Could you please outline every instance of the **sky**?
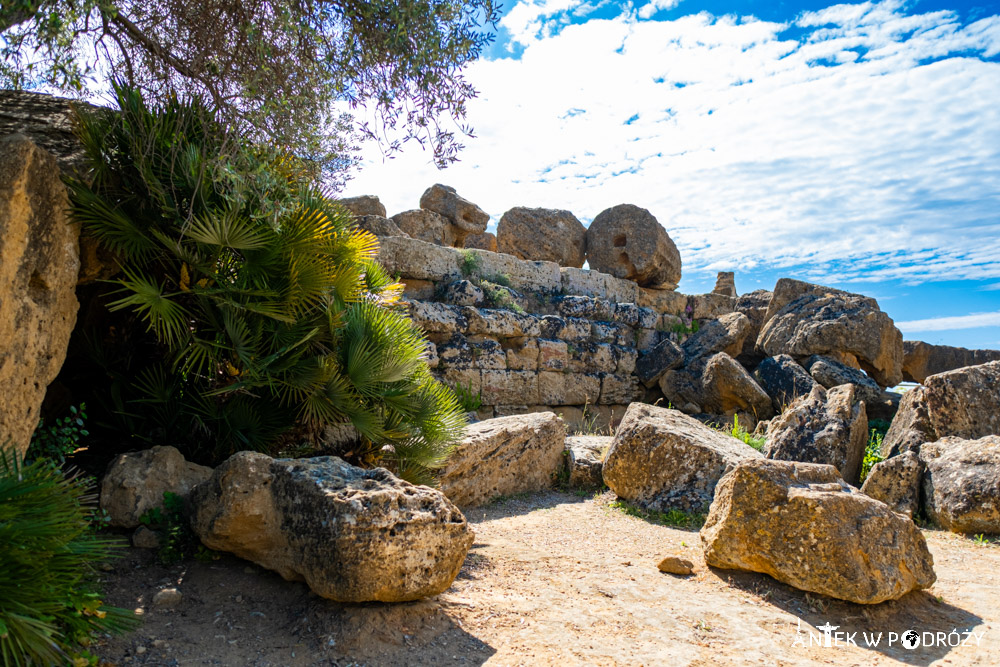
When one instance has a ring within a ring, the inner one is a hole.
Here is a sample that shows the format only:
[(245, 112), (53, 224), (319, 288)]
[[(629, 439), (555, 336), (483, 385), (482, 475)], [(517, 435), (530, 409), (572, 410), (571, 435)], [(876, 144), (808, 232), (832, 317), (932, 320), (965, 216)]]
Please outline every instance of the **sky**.
[(658, 0), (621, 3), (602, 0), (507, 0), (494, 45), (466, 73), (480, 95), (468, 105), (468, 121), (476, 128), (456, 164), (440, 171), (416, 143), (386, 160), (377, 146), (366, 146), (363, 166), (343, 195), (378, 194), (390, 214), (417, 207), (422, 190), (436, 182), (451, 185), (491, 215), (491, 230), (505, 211), (517, 205), (570, 209), (586, 226), (602, 210), (623, 202), (648, 208), (676, 243), (683, 259), (682, 293), (710, 292), (718, 270), (735, 270), (738, 291), (769, 288), (783, 275), (872, 295), (909, 340), (1000, 350), (1000, 4), (979, 2), (895, 1), (855, 3)]

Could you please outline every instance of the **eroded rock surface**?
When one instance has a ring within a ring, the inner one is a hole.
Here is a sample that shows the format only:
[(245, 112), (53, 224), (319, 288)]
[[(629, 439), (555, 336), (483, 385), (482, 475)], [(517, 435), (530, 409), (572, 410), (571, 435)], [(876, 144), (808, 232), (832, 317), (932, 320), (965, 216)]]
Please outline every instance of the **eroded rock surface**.
[(929, 588), (934, 582), (933, 560), (920, 529), (913, 522), (846, 484), (833, 466), (769, 460), (751, 460), (739, 465), (720, 480), (701, 538), (707, 564), (713, 567), (765, 573), (796, 588), (858, 603), (871, 604), (897, 599), (913, 590)]
[(165, 492), (170, 492), (183, 498), (188, 496), (194, 487), (208, 479), (213, 469), (187, 461), (177, 448), (167, 446), (156, 446), (151, 449), (119, 455), (109, 466), (101, 482), (100, 493), (100, 507), (108, 513), (112, 527), (134, 528), (140, 525), (140, 518), (147, 511), (154, 508), (163, 508)]
[(586, 230), (582, 224), (570, 211), (557, 209), (515, 207), (504, 213), (497, 226), (497, 246), (500, 252), (507, 253), (524, 260), (541, 261), (552, 261), (564, 267), (582, 267), (586, 259)]
[(951, 531), (969, 534), (1000, 534), (1000, 436), (993, 435), (973, 440), (950, 437), (923, 446), (919, 454), (926, 467), (923, 480), (926, 513), (931, 520)]
[(679, 252), (664, 228), (648, 210), (629, 204), (622, 204), (605, 210), (596, 216), (586, 232), (588, 262), (592, 269), (618, 277), (634, 281), (642, 287), (666, 286), (671, 289), (676, 287), (681, 277), (681, 260)]

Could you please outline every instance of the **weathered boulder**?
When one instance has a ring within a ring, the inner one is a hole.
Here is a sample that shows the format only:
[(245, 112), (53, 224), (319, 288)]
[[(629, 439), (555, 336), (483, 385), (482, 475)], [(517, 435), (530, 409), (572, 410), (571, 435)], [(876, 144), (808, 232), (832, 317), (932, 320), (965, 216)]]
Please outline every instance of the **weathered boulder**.
[(770, 424), (763, 452), (770, 459), (835, 465), (843, 478), (853, 485), (858, 483), (865, 450), (868, 442), (867, 419), (864, 403), (857, 400), (852, 384), (827, 390), (817, 385), (809, 394), (796, 400)]
[(667, 556), (660, 561), (657, 567), (660, 572), (682, 576), (687, 576), (693, 574), (694, 568), (694, 564), (688, 559), (677, 556)]
[(825, 388), (831, 388), (846, 384), (854, 385), (858, 400), (864, 400), (871, 413), (871, 408), (883, 401), (883, 391), (878, 384), (862, 371), (843, 364), (832, 358), (819, 355), (813, 355), (807, 359), (804, 365), (813, 379)]
[(19, 455), (23, 456), (38, 423), (40, 408), (48, 386), (56, 377), (64, 361), (79, 306), (75, 293), (79, 268), (78, 227), (70, 223), (68, 193), (60, 178), (60, 169), (54, 156), (23, 135), (10, 135), (0, 141), (0, 443), (8, 438)]
[(780, 413), (798, 397), (808, 395), (817, 384), (805, 369), (801, 366), (789, 355), (777, 355), (763, 360), (754, 371), (753, 376), (770, 397), (776, 413)]
[(605, 210), (596, 216), (587, 231), (586, 240), (588, 261), (591, 269), (617, 277), (634, 281), (644, 287), (664, 286), (669, 289), (674, 289), (681, 279), (681, 260), (679, 252), (664, 228), (648, 210), (629, 204), (622, 204)]
[(767, 290), (756, 290), (740, 296), (735, 300), (735, 312), (741, 313), (747, 317), (750, 324), (748, 333), (744, 341), (743, 348), (736, 357), (739, 362), (749, 369), (753, 369), (767, 356), (756, 349), (756, 343), (766, 315), (772, 296), (772, 292)]
[(565, 267), (581, 267), (586, 259), (586, 228), (570, 211), (556, 209), (516, 207), (505, 212), (497, 225), (497, 244), (500, 252), (507, 253), (524, 260), (551, 261)]
[(740, 412), (754, 415), (756, 419), (767, 419), (773, 414), (771, 399), (750, 375), (745, 368), (724, 352), (720, 352), (707, 358), (700, 358), (681, 369), (666, 371), (659, 380), (659, 386), (664, 396), (675, 405), (682, 406), (689, 403), (696, 407), (695, 411), (719, 415)]
[(340, 199), (336, 202), (341, 206), (346, 209), (356, 217), (369, 216), (377, 216), (382, 218), (386, 218), (386, 209), (377, 196), (371, 195), (360, 196)]
[(954, 532), (970, 534), (1000, 534), (1000, 436), (992, 435), (974, 440), (948, 437), (921, 447), (920, 456), (924, 463), (923, 487), (926, 515), (941, 526)]
[(172, 493), (183, 498), (188, 496), (194, 487), (212, 476), (212, 468), (188, 462), (176, 448), (168, 446), (157, 446), (147, 450), (122, 454), (111, 462), (101, 482), (100, 491), (100, 507), (108, 513), (111, 525), (117, 527), (134, 528), (140, 525), (140, 518), (147, 510), (163, 507), (165, 493)]
[(869, 297), (784, 278), (778, 280), (756, 345), (768, 355), (789, 354), (795, 357), (806, 357), (816, 354), (832, 356), (843, 362), (855, 362), (863, 368), (883, 387), (896, 386), (902, 379), (902, 335), (888, 316), (880, 310), (876, 301)]
[(465, 238), (471, 234), (479, 234), (484, 232), (489, 221), (489, 215), (473, 203), (457, 194), (456, 190), (450, 186), (435, 184), (426, 190), (421, 197), (419, 202), (420, 208), (435, 212), (447, 219), (451, 224), (455, 239), (455, 246), (462, 247)]
[(602, 473), (604, 453), (610, 448), (613, 438), (609, 436), (570, 436), (565, 439), (565, 452), (569, 486), (577, 488), (595, 488), (603, 485), (603, 477)]
[(355, 218), (356, 223), (359, 228), (380, 237), (399, 236), (409, 236), (403, 232), (393, 220), (377, 215), (363, 215)]
[(917, 450), (922, 444), (950, 436), (966, 439), (976, 439), (989, 435), (1000, 435), (1000, 361), (940, 373), (927, 377), (923, 385), (907, 391), (901, 399), (899, 409), (883, 442), (882, 453), (888, 458), (904, 451)]
[(920, 488), (923, 464), (919, 456), (915, 452), (909, 451), (875, 464), (870, 471), (861, 488), (861, 492), (888, 505), (891, 509), (912, 518), (918, 511), (920, 503)]
[(40, 93), (12, 90), (0, 90), (0, 138), (12, 134), (21, 134), (32, 140), (36, 145), (52, 154), (63, 171), (82, 177), (88, 163), (82, 147), (73, 130), (74, 108), (96, 109), (85, 102)]
[(1000, 350), (970, 350), (965, 348), (930, 344), (920, 341), (903, 341), (903, 364), (902, 371), (904, 380), (921, 383), (929, 376), (957, 369), (1000, 360)]
[(733, 312), (722, 315), (717, 319), (706, 322), (681, 345), (685, 355), (686, 363), (690, 363), (698, 358), (707, 357), (722, 351), (733, 358), (741, 352), (744, 341), (750, 330), (750, 324), (748, 318), (741, 313)]
[(735, 286), (735, 281), (734, 272), (718, 272), (715, 286), (712, 293), (720, 294), (734, 298), (738, 296)]
[[(456, 447), (440, 476), (440, 489), (459, 506), (479, 505), (499, 496), (539, 490), (550, 487), (562, 464), (565, 439), (565, 426), (560, 418), (551, 412), (542, 412), (483, 420), (469, 426), (465, 437)], [(514, 373), (511, 371), (496, 371), (500, 373)]]
[(414, 209), (395, 214), (391, 219), (402, 232), (411, 238), (446, 247), (455, 247), (457, 238), (453, 226), (446, 218), (433, 211), (421, 209)]
[(669, 339), (664, 339), (645, 354), (639, 357), (636, 362), (635, 372), (639, 380), (647, 387), (653, 387), (667, 371), (677, 368), (683, 364), (685, 356), (683, 350), (679, 346)]
[(463, 248), (486, 250), (492, 252), (498, 252), (498, 247), (497, 238), (492, 232), (484, 232), (480, 234), (470, 234), (465, 239)]
[(742, 461), (763, 457), (760, 453), (729, 435), (714, 430), (676, 410), (657, 407), (641, 403), (632, 403), (627, 410), (605, 457), (603, 472), (604, 483), (621, 498), (646, 508), (661, 511), (676, 509), (691, 512), (702, 512), (711, 503), (717, 482), (731, 468)]
[(383, 468), (359, 469), (334, 456), (305, 459), (274, 459), (256, 452), (239, 452), (219, 466), (208, 481), (197, 487), (191, 496), (193, 530), (207, 547), (235, 554), (294, 581), (305, 581), (317, 595), (341, 602), (396, 602), (414, 600), (444, 592), (454, 580), (475, 537), (464, 516), (440, 491), (402, 481)]
[(485, 295), (483, 290), (472, 282), (468, 280), (460, 280), (447, 284), (442, 291), (442, 301), (459, 306), (479, 306), (483, 304), (485, 299)]
[(899, 598), (912, 590), (925, 589), (934, 584), (933, 560), (922, 534), (913, 522), (846, 484), (833, 466), (768, 460), (748, 460), (721, 478), (706, 522), (701, 531), (701, 539), (708, 566), (764, 573), (796, 588), (862, 604), (873, 604)]

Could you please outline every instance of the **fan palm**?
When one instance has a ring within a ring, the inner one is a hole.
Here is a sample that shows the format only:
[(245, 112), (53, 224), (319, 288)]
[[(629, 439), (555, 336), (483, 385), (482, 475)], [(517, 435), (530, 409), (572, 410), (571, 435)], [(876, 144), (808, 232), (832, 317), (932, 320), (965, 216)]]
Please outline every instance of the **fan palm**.
[(364, 443), (363, 450), (412, 481), (429, 483), (465, 424), (456, 396), (431, 377), (425, 361), (425, 341), (397, 303), (401, 289), (375, 260), (378, 239), (357, 227), (327, 192), (301, 180), (302, 165), (293, 157), (259, 147), (222, 151), (211, 138), (225, 133), (208, 131), (216, 119), (198, 100), (171, 100), (152, 108), (135, 92), (119, 86), (116, 90), (120, 110), (80, 113), (77, 131), (93, 166), (89, 182), (71, 181), (72, 212), (87, 232), (120, 258), (121, 274), (107, 294), (107, 308), (128, 313), (144, 353), (129, 356), (128, 378), (132, 399), (120, 400), (117, 410), (140, 435), (186, 443), (196, 458), (217, 460), (241, 449), (274, 450), (291, 427), (351, 423)]

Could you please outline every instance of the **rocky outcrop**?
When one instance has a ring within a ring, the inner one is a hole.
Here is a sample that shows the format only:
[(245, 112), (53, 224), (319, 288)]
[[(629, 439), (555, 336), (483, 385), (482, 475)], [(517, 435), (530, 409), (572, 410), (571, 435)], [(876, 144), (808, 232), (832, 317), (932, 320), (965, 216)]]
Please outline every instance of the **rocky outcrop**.
[(411, 238), (444, 247), (455, 247), (457, 240), (453, 226), (446, 218), (433, 211), (421, 209), (414, 209), (395, 214), (391, 220), (404, 234)]
[(911, 590), (924, 589), (934, 584), (933, 560), (921, 531), (911, 521), (843, 482), (834, 466), (766, 460), (748, 460), (721, 478), (706, 522), (700, 535), (708, 566), (764, 573), (796, 588), (862, 604), (872, 604), (900, 598)]
[(923, 469), (923, 463), (918, 455), (912, 451), (904, 453), (876, 464), (871, 469), (861, 488), (861, 492), (888, 505), (893, 510), (912, 518), (918, 512), (920, 505), (920, 488)]
[(1000, 436), (992, 435), (973, 440), (949, 437), (921, 447), (920, 456), (926, 467), (923, 479), (925, 510), (928, 517), (939, 525), (954, 532), (970, 534), (1000, 534)]
[(819, 355), (815, 355), (808, 358), (804, 365), (813, 379), (825, 388), (831, 388), (849, 383), (854, 386), (858, 399), (865, 401), (867, 407), (871, 408), (883, 401), (883, 391), (874, 380), (858, 369), (850, 367), (831, 358)]
[(498, 252), (498, 247), (497, 238), (492, 232), (484, 232), (480, 234), (471, 234), (465, 238), (464, 244), (463, 248), (486, 250), (492, 252)]
[(565, 453), (569, 487), (577, 488), (597, 488), (603, 486), (603, 461), (604, 453), (610, 448), (613, 438), (609, 436), (570, 436), (565, 439)]
[(473, 203), (458, 194), (454, 188), (445, 185), (435, 184), (426, 190), (420, 198), (420, 208), (440, 214), (451, 224), (451, 230), (454, 237), (454, 246), (459, 247), (463, 246), (465, 238), (471, 234), (480, 234), (484, 232), (489, 221), (489, 215)]
[(904, 341), (903, 346), (904, 357), (902, 371), (904, 380), (921, 383), (929, 376), (965, 367), (978, 365), (1000, 360), (1000, 350), (970, 350), (965, 348), (930, 344), (920, 341)]
[(741, 313), (731, 312), (706, 322), (681, 345), (685, 355), (685, 362), (690, 363), (701, 358), (706, 358), (718, 352), (723, 352), (730, 356), (735, 357), (742, 349), (744, 341), (750, 330), (750, 324), (748, 318)]
[(742, 461), (763, 457), (758, 452), (731, 436), (711, 429), (678, 411), (634, 402), (628, 409), (606, 454), (603, 471), (604, 483), (621, 498), (645, 508), (661, 511), (676, 509), (691, 512), (702, 512), (711, 502), (719, 479), (731, 468)]
[(456, 447), (440, 475), (440, 489), (459, 506), (480, 505), (497, 497), (549, 488), (562, 465), (565, 440), (565, 427), (561, 419), (551, 412), (539, 412), (529, 414), (488, 419), (469, 426), (465, 437)]
[(735, 279), (734, 272), (718, 272), (717, 278), (713, 293), (720, 294), (734, 298), (738, 296), (735, 286)]
[(775, 412), (780, 413), (796, 399), (809, 394), (818, 383), (789, 355), (779, 355), (763, 360), (755, 370), (753, 376), (771, 398)]
[(587, 231), (587, 249), (589, 265), (592, 269), (636, 282), (639, 286), (650, 287), (665, 286), (671, 289), (676, 287), (681, 278), (681, 260), (678, 250), (666, 231), (649, 211), (630, 204), (622, 204), (603, 211), (595, 217)]
[(210, 479), (191, 493), (192, 527), (206, 547), (235, 554), (294, 581), (305, 581), (317, 595), (341, 602), (402, 602), (439, 594), (451, 586), (475, 537), (464, 516), (440, 491), (402, 481), (383, 468), (367, 470), (351, 466), (335, 456), (306, 459), (274, 459), (256, 452), (239, 452), (218, 467)]
[(369, 216), (377, 216), (385, 219), (387, 214), (385, 207), (380, 201), (378, 197), (373, 195), (363, 195), (355, 197), (338, 199), (337, 203), (356, 217)]
[(212, 474), (211, 468), (188, 462), (176, 448), (168, 446), (157, 446), (147, 450), (119, 455), (109, 466), (101, 482), (100, 493), (100, 507), (109, 514), (111, 526), (125, 528), (134, 528), (140, 525), (140, 519), (144, 513), (153, 508), (163, 508), (164, 493), (172, 493), (183, 498), (188, 496), (194, 487), (208, 479)]
[(896, 386), (902, 379), (902, 336), (889, 317), (879, 309), (877, 302), (873, 298), (784, 278), (777, 283), (756, 345), (768, 355), (789, 354), (797, 358), (805, 358), (815, 354), (831, 356), (842, 362), (863, 368), (883, 387)]
[(852, 484), (857, 484), (868, 439), (867, 418), (864, 403), (857, 401), (853, 386), (845, 385), (827, 390), (817, 385), (808, 395), (795, 401), (780, 415), (771, 421), (763, 451), (769, 459), (827, 464), (835, 466), (843, 478)]
[(56, 377), (64, 361), (79, 306), (75, 292), (80, 265), (77, 226), (70, 223), (68, 194), (60, 179), (60, 168), (55, 158), (24, 135), (12, 135), (0, 140), (0, 443), (8, 438), (19, 455), (24, 455), (39, 419), (39, 411), (48, 386)]
[(566, 267), (581, 267), (586, 259), (586, 230), (582, 224), (570, 211), (556, 209), (516, 207), (505, 212), (497, 225), (497, 242), (499, 251), (526, 260), (551, 261)]
[(686, 411), (722, 415), (741, 412), (757, 419), (766, 419), (772, 415), (772, 402), (769, 396), (740, 364), (723, 351), (706, 358), (701, 358), (680, 369), (668, 371), (659, 379), (659, 386), (665, 398)]
[(950, 436), (966, 439), (976, 439), (989, 435), (1000, 435), (1000, 361), (945, 372), (927, 377), (923, 385), (906, 392), (901, 399), (899, 409), (883, 442), (882, 452), (887, 458), (902, 452), (919, 450), (922, 444)]

